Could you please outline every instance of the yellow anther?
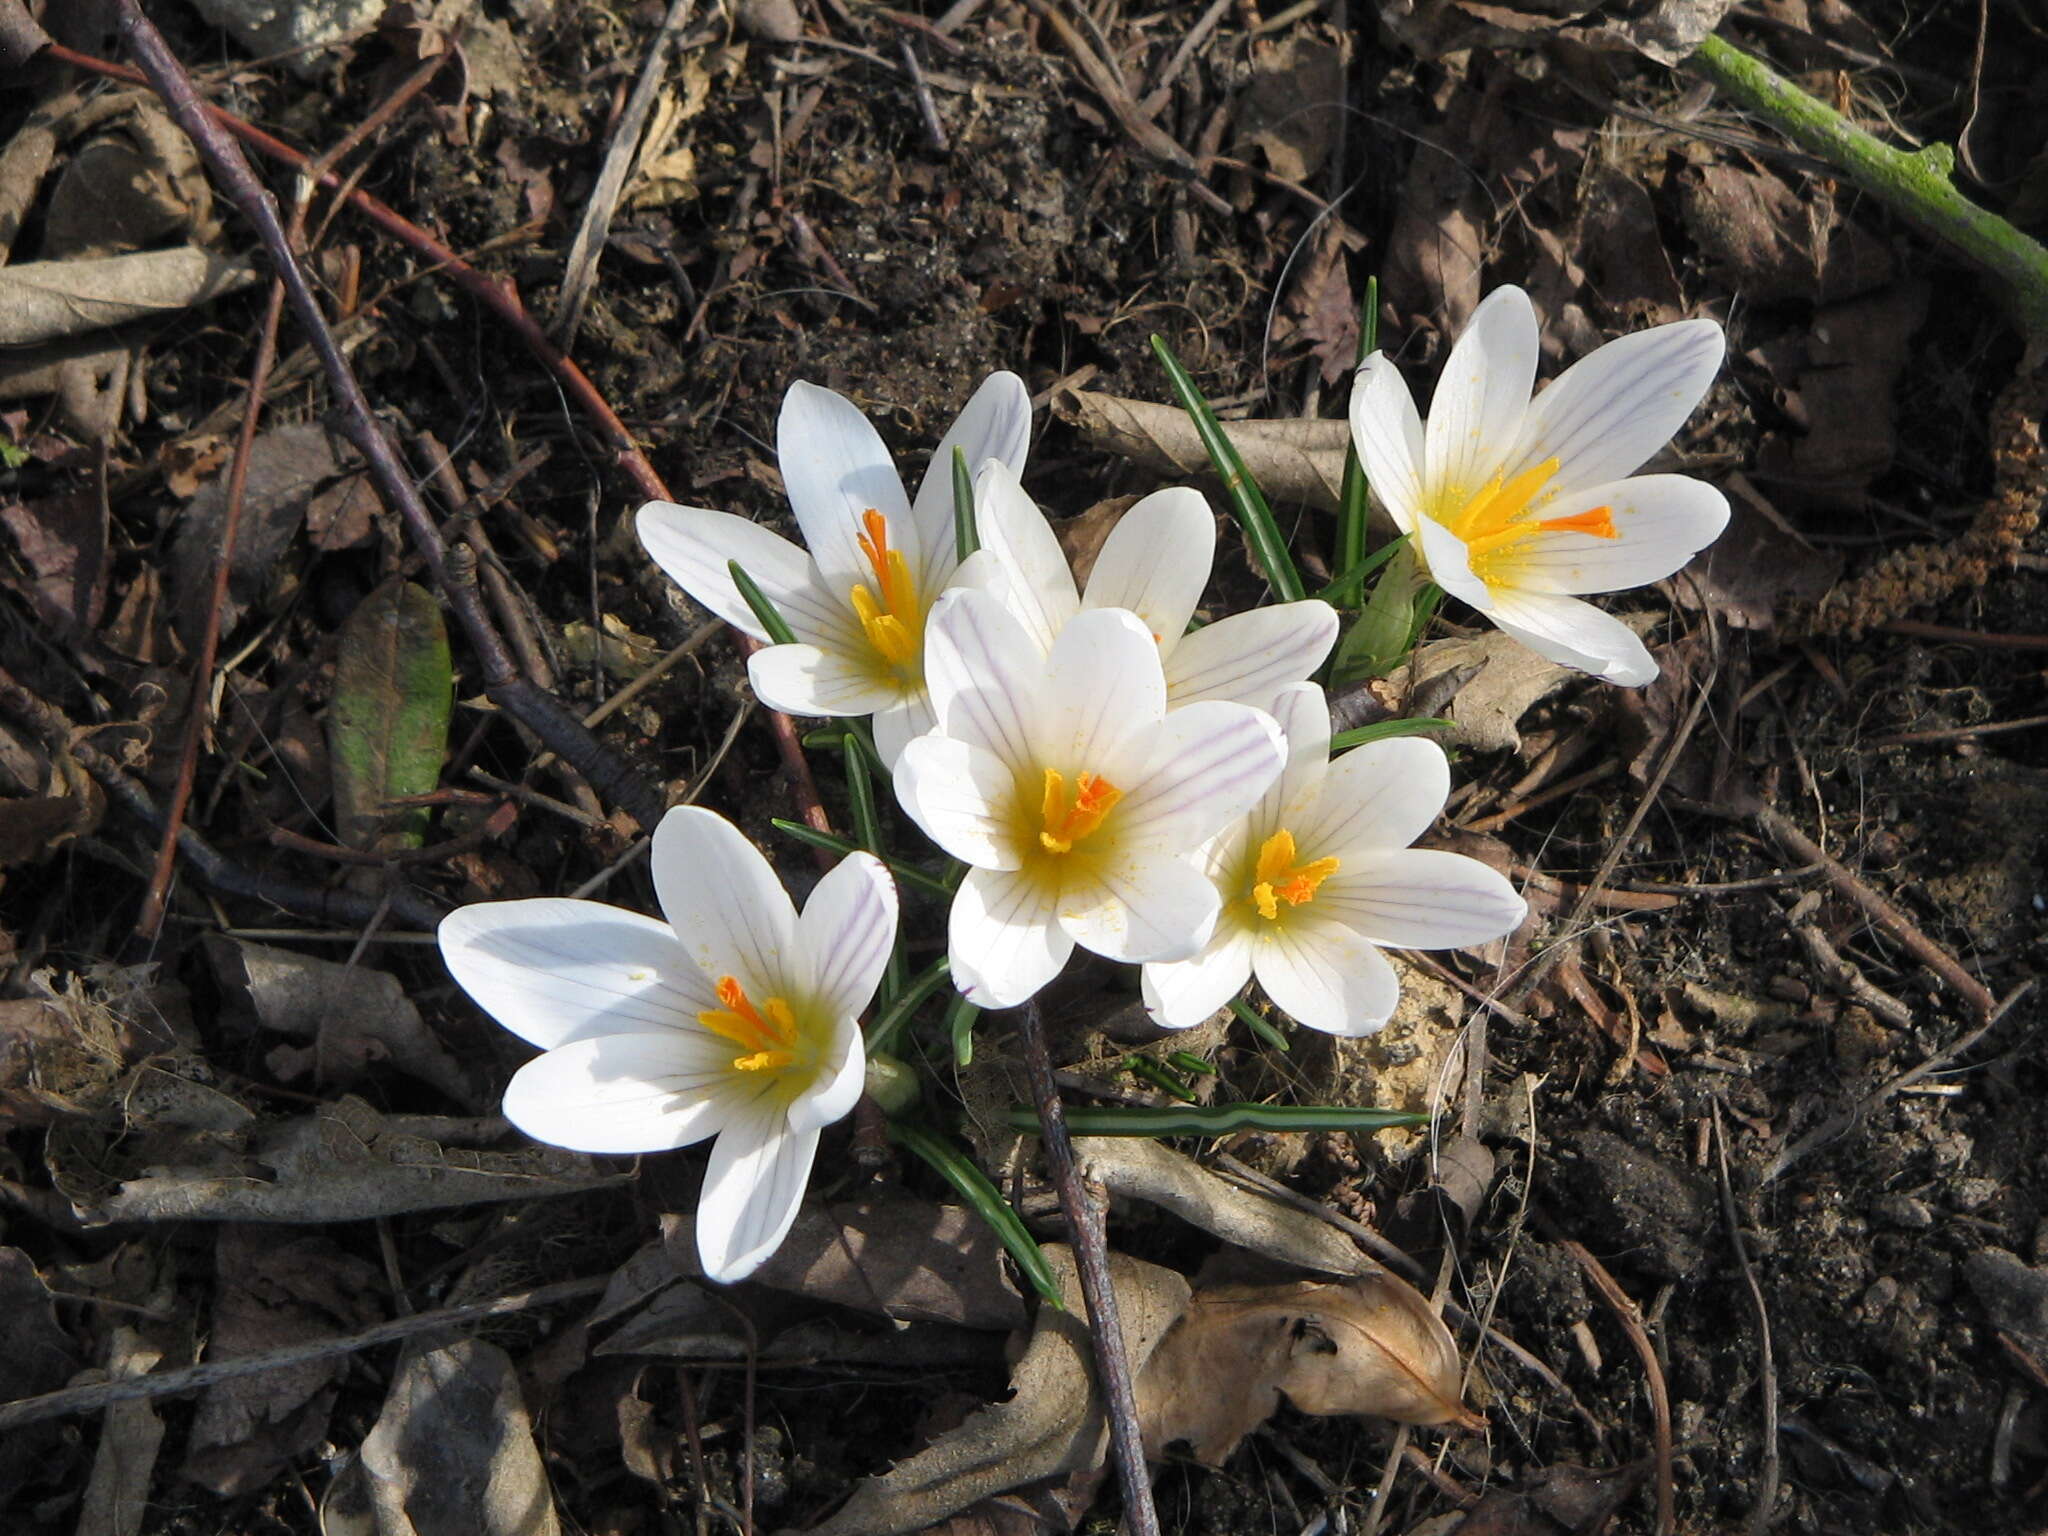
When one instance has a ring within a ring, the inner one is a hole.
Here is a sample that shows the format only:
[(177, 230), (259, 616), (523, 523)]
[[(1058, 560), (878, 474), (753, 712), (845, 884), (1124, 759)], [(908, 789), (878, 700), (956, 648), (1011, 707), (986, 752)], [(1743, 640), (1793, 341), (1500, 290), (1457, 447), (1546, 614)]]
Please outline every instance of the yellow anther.
[(1340, 867), (1335, 857), (1327, 857), (1297, 866), (1297, 848), (1291, 832), (1281, 828), (1262, 843), (1257, 861), (1250, 901), (1261, 917), (1269, 921), (1277, 920), (1282, 900), (1290, 906), (1299, 906), (1312, 901), (1320, 885)]
[(892, 667), (905, 667), (914, 661), (918, 651), (919, 619), (914, 578), (901, 551), (889, 547), (886, 517), (871, 507), (862, 516), (863, 531), (856, 538), (874, 576), (874, 584), (858, 583), (851, 590), (850, 599), (870, 643)]
[(708, 1030), (740, 1047), (747, 1053), (733, 1059), (733, 1068), (745, 1072), (780, 1069), (794, 1064), (799, 1030), (790, 1003), (778, 996), (767, 997), (757, 1008), (735, 976), (719, 977), (715, 991), (724, 1008), (699, 1011), (698, 1020)]
[(1531, 505), (1561, 466), (1554, 456), (1508, 479), (1496, 474), (1479, 493), (1440, 520), (1465, 543), (1473, 574), (1490, 583), (1494, 580), (1491, 570), (1498, 560), (1542, 532), (1577, 532), (1608, 539), (1619, 537), (1610, 508), (1604, 505), (1566, 516), (1546, 519), (1530, 518)]
[(1085, 772), (1077, 775), (1072, 801), (1067, 798), (1064, 777), (1056, 770), (1044, 769), (1040, 841), (1045, 851), (1064, 855), (1078, 842), (1095, 832), (1124, 793), (1104, 778)]

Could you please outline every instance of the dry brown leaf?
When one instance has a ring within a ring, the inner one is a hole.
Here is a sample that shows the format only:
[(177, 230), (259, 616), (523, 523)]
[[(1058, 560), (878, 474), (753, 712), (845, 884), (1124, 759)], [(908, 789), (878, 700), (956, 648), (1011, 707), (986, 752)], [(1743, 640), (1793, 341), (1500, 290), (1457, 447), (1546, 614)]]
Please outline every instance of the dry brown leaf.
[[(1339, 506), (1343, 465), (1350, 437), (1347, 421), (1332, 419), (1272, 419), (1227, 422), (1226, 432), (1270, 501), (1300, 503), (1331, 512)], [(1122, 455), (1167, 477), (1213, 478), (1208, 457), (1186, 415), (1177, 407), (1084, 391), (1062, 391), (1053, 398), (1054, 413), (1078, 430), (1092, 446)]]
[(56, 635), (70, 636), (96, 628), (102, 615), (107, 591), (107, 538), (109, 511), (103, 479), (95, 473), (91, 482), (70, 491), (32, 501), (0, 500), (0, 520), (11, 534), (30, 573), (26, 581), (8, 572), (8, 584), (28, 598), (40, 618)]
[[(26, 1252), (12, 1247), (0, 1247), (0, 1359), (6, 1363), (0, 1374), (0, 1402), (35, 1396), (63, 1387), (83, 1362), (73, 1341), (58, 1323), (50, 1291)], [(0, 1509), (19, 1508), (15, 1501), (27, 1487), (61, 1478), (69, 1458), (60, 1449), (68, 1438), (75, 1446), (76, 1436), (67, 1425), (55, 1420), (23, 1427), (0, 1438)]]
[(1516, 724), (1528, 710), (1582, 674), (1549, 661), (1498, 630), (1488, 630), (1476, 635), (1438, 640), (1418, 648), (1403, 676), (1411, 698), (1426, 693), (1440, 680), (1459, 680), (1448, 704), (1431, 697), (1424, 712), (1449, 718), (1454, 723), (1453, 741), (1474, 751), (1519, 750), (1522, 741)]
[(1217, 1465), (1276, 1410), (1283, 1395), (1301, 1412), (1319, 1416), (1374, 1415), (1412, 1424), (1481, 1424), (1459, 1400), (1460, 1364), (1454, 1342), (1425, 1299), (1397, 1277), (1377, 1273), (1338, 1283), (1220, 1287), (1195, 1293), (1182, 1319), (1155, 1354), (1135, 1386), (1148, 1456), (1157, 1459), (1173, 1442), (1186, 1441), (1199, 1461)]
[(512, 1361), (498, 1345), (468, 1338), (441, 1348), (414, 1351), (403, 1362), (351, 1476), (335, 1486), (322, 1510), (323, 1528), (334, 1536), (346, 1531), (371, 1536), (555, 1536), (560, 1528), (545, 1467), (533, 1437), (532, 1424)]
[[(1051, 1244), (1043, 1251), (1061, 1282), (1065, 1311), (1041, 1305), (1029, 1345), (1012, 1371), (1012, 1398), (985, 1408), (885, 1474), (860, 1482), (848, 1502), (830, 1519), (812, 1529), (811, 1536), (893, 1536), (927, 1527), (985, 1498), (1028, 1484), (1101, 1465), (1108, 1433), (1093, 1391), (1091, 1348), (1083, 1320), (1086, 1316), (1070, 1249)], [(1109, 1258), (1129, 1358), (1137, 1375), (1188, 1302), (1187, 1283), (1176, 1273), (1114, 1253)]]
[(1341, 43), (1296, 30), (1279, 43), (1256, 50), (1250, 80), (1237, 100), (1235, 152), (1242, 158), (1250, 147), (1262, 152), (1274, 174), (1287, 181), (1303, 184), (1322, 167), (1343, 128), (1345, 48)]
[(161, 1166), (147, 1143), (122, 1149), (137, 1176), (122, 1179), (103, 1170), (119, 1162), (110, 1143), (77, 1147), (60, 1162), (55, 1142), (50, 1151), (53, 1175), (86, 1225), (129, 1220), (213, 1220), (315, 1223), (356, 1220), (482, 1202), (581, 1193), (619, 1182), (626, 1176), (600, 1173), (593, 1159), (547, 1146), (509, 1152), (472, 1151), (453, 1143), (502, 1137), (503, 1122), (382, 1115), (360, 1099), (345, 1097), (310, 1114), (213, 1141), (209, 1165)]
[[(968, 1209), (899, 1195), (883, 1199), (829, 1204), (806, 1201), (781, 1246), (749, 1279), (775, 1289), (904, 1322), (945, 1322), (978, 1329), (1008, 1331), (1025, 1325), (1024, 1301), (1004, 1276), (1001, 1244), (988, 1224)], [(700, 1275), (693, 1214), (663, 1217), (664, 1241), (675, 1274)]]
[[(149, 1492), (166, 1427), (152, 1402), (146, 1399), (112, 1404), (107, 1408), (92, 1471), (81, 1501), (75, 1536), (137, 1536), (150, 1509)], [(109, 1338), (106, 1372), (110, 1380), (146, 1375), (164, 1358), (165, 1350), (134, 1327), (116, 1323)], [(167, 1291), (161, 1300), (167, 1311), (174, 1298)]]
[[(323, 1237), (307, 1236), (280, 1242), (277, 1234), (254, 1226), (228, 1225), (216, 1237), (215, 1292), (208, 1328), (207, 1357), (215, 1362), (356, 1331), (379, 1319), (370, 1298), (380, 1290), (378, 1269)], [(338, 1384), (349, 1368), (349, 1356), (340, 1355), (242, 1376), (210, 1386), (202, 1396), (190, 1432), (183, 1476), (226, 1497), (259, 1487), (324, 1438)]]
[(1676, 602), (1691, 609), (1711, 608), (1729, 628), (1769, 629), (1777, 622), (1781, 608), (1796, 612), (1808, 611), (1836, 584), (1842, 568), (1841, 557), (1812, 547), (1783, 517), (1773, 504), (1739, 471), (1725, 478), (1731, 516), (1727, 529), (1669, 585)]
[(1458, 92), (1444, 127), (1424, 136), (1406, 171), (1383, 265), (1383, 290), (1398, 316), (1397, 335), (1448, 337), (1459, 333), (1480, 300), (1491, 204), (1482, 181), (1468, 166), (1480, 92)]
[(263, 1029), (308, 1043), (304, 1048), (276, 1046), (265, 1059), (282, 1081), (291, 1082), (309, 1075), (317, 1087), (352, 1086), (375, 1064), (386, 1061), (473, 1112), (483, 1109), (490, 1096), (433, 1034), (395, 976), (238, 940), (208, 939), (207, 952), (220, 985), (250, 1009)]
[(98, 258), (36, 262), (0, 267), (0, 346), (22, 348), (100, 331), (132, 321), (160, 318), (251, 285), (258, 275), (252, 263), (190, 247)]
[(47, 259), (104, 257), (134, 251), (178, 237), (203, 245), (214, 235), (211, 191), (193, 145), (156, 100), (143, 91), (124, 95), (125, 107), (108, 122), (102, 101), (78, 115), (102, 123), (105, 131), (72, 151), (48, 198), (41, 254)]
[(1233, 1245), (1296, 1268), (1328, 1274), (1357, 1275), (1375, 1267), (1333, 1227), (1307, 1213), (1220, 1177), (1164, 1143), (1146, 1138), (1094, 1137), (1074, 1139), (1075, 1152), (1086, 1177), (1118, 1196), (1153, 1203)]

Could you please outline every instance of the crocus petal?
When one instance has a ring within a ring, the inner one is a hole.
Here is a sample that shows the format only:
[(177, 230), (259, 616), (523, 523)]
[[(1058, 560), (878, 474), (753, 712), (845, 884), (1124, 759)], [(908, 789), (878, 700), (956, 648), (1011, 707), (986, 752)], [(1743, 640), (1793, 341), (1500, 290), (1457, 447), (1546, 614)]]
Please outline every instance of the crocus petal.
[(1314, 901), (1318, 912), (1343, 922), (1378, 943), (1413, 949), (1448, 949), (1484, 943), (1513, 931), (1527, 914), (1526, 903), (1501, 874), (1474, 859), (1447, 851), (1402, 849), (1376, 852), (1348, 862), (1321, 886)]
[(1720, 326), (1702, 318), (1653, 328), (1612, 340), (1571, 367), (1531, 402), (1504, 472), (1509, 476), (1554, 457), (1561, 467), (1547, 489), (1557, 496), (1627, 477), (1668, 443), (1710, 388), (1723, 360), (1726, 345)]
[(823, 589), (810, 556), (783, 537), (733, 514), (663, 502), (651, 502), (638, 509), (635, 526), (644, 548), (669, 577), (712, 613), (759, 642), (769, 638), (732, 581), (728, 565), (737, 560), (802, 640), (844, 645), (860, 633), (844, 601)]
[(1503, 631), (1547, 659), (1622, 686), (1642, 686), (1655, 679), (1659, 670), (1639, 636), (1619, 619), (1573, 597), (1502, 588), (1487, 616)]
[(1350, 432), (1373, 493), (1402, 531), (1411, 531), (1425, 515), (1422, 474), (1425, 454), (1424, 426), (1408, 386), (1395, 364), (1382, 352), (1374, 352), (1357, 370), (1349, 403)]
[(873, 713), (871, 726), (878, 755), (892, 771), (907, 743), (934, 729), (936, 717), (926, 688), (918, 687), (905, 690)]
[(797, 921), (797, 938), (813, 962), (813, 1000), (821, 1011), (835, 1018), (858, 1016), (871, 1002), (894, 943), (898, 916), (896, 885), (880, 861), (866, 852), (848, 855), (816, 884)]
[(748, 658), (748, 679), (756, 695), (767, 707), (801, 715), (839, 717), (871, 714), (896, 702), (904, 694), (902, 685), (844, 654), (805, 643), (765, 646)]
[(1225, 618), (1182, 637), (1164, 660), (1169, 703), (1176, 709), (1200, 700), (1221, 700), (1265, 708), (1281, 686), (1303, 680), (1321, 664), (1336, 639), (1340, 622), (1335, 610), (1323, 601), (1313, 599), (1259, 607)]
[(1146, 963), (1142, 968), (1142, 998), (1152, 1020), (1166, 1028), (1190, 1028), (1206, 1021), (1240, 992), (1252, 974), (1251, 941), (1241, 931), (1220, 926), (1202, 953), (1188, 960)]
[(1041, 655), (1047, 653), (1064, 624), (1079, 608), (1078, 592), (1064, 554), (1045, 515), (1022, 489), (1015, 469), (997, 460), (981, 465), (975, 489), (980, 545), (993, 556), (1005, 576), (999, 596), (1031, 637)]
[(732, 1045), (703, 1032), (670, 1031), (656, 1034), (618, 1034), (567, 1043), (524, 1065), (507, 1086), (502, 1106), (506, 1118), (536, 1140), (585, 1152), (616, 1154), (662, 1151), (688, 1145), (722, 1130), (731, 1112), (731, 1100), (717, 1090), (731, 1078)]
[(1056, 923), (1053, 903), (1039, 885), (1017, 874), (970, 868), (963, 878), (949, 911), (949, 954), (953, 983), (968, 1000), (984, 1008), (1004, 1008), (1024, 1003), (1058, 974), (1071, 954), (1074, 942)]
[(957, 550), (952, 476), (954, 448), (960, 448), (972, 476), (988, 459), (999, 459), (1021, 475), (1027, 458), (1031, 422), (1030, 394), (1016, 374), (1001, 370), (986, 378), (941, 440), (931, 458), (912, 507), (923, 546), (922, 569), (916, 571), (920, 591), (936, 594), (952, 571)]
[(1638, 476), (1561, 497), (1544, 508), (1544, 518), (1562, 518), (1604, 507), (1612, 514), (1614, 538), (1573, 531), (1544, 533), (1496, 558), (1502, 580), (1532, 591), (1568, 594), (1611, 592), (1645, 585), (1671, 575), (1720, 535), (1730, 517), (1726, 498), (1713, 486), (1684, 475)]
[(653, 833), (649, 864), (658, 899), (681, 944), (709, 980), (732, 974), (754, 995), (771, 995), (789, 988), (808, 992), (811, 981), (807, 962), (795, 945), (797, 915), (789, 897), (761, 852), (724, 818), (700, 806), (671, 807)]
[(1516, 444), (1529, 403), (1539, 355), (1539, 331), (1533, 306), (1520, 288), (1503, 285), (1482, 300), (1455, 343), (1435, 389), (1425, 429), (1425, 481), (1447, 506), (1460, 506), (1481, 490)]
[(1368, 849), (1404, 849), (1431, 826), (1449, 795), (1450, 779), (1447, 756), (1437, 744), (1419, 737), (1402, 737), (1367, 743), (1341, 755), (1329, 764), (1319, 801), (1303, 815), (1300, 826), (1290, 825), (1299, 847), (1313, 857), (1335, 856), (1343, 859)]
[(1280, 689), (1270, 710), (1285, 741), (1286, 759), (1281, 773), (1265, 793), (1251, 818), (1258, 823), (1260, 840), (1279, 824), (1291, 825), (1318, 801), (1329, 764), (1330, 720), (1326, 696), (1317, 684), (1305, 681)]
[(921, 830), (947, 853), (981, 869), (1017, 869), (1024, 860), (1017, 843), (1011, 814), (1017, 789), (1017, 777), (1007, 764), (970, 743), (934, 734), (908, 743), (894, 768), (893, 783), (900, 804)]
[(707, 1278), (724, 1284), (740, 1280), (758, 1268), (781, 1244), (796, 1216), (813, 1162), (819, 1134), (817, 1130), (796, 1131), (789, 1124), (779, 1104), (769, 1097), (755, 1101), (726, 1125), (712, 1149), (698, 1205), (696, 1226), (700, 1260)]
[(1210, 700), (1170, 712), (1153, 740), (1151, 760), (1114, 812), (1117, 836), (1126, 841), (1142, 840), (1182, 853), (1189, 852), (1250, 810), (1279, 773), (1285, 758), (1285, 746), (1270, 715), (1246, 706)]
[(1166, 688), (1157, 645), (1138, 616), (1122, 609), (1092, 609), (1077, 614), (1061, 629), (1044, 667), (1036, 734), (1041, 762), (1067, 773), (1092, 772), (1129, 791), (1152, 754), (1152, 734), (1166, 713)]
[(885, 518), (891, 545), (902, 550), (911, 571), (921, 570), (923, 552), (906, 497), (888, 451), (874, 427), (852, 403), (830, 390), (799, 380), (787, 390), (778, 424), (778, 462), (791, 508), (828, 588), (846, 592), (859, 582), (873, 587), (876, 577), (858, 543), (866, 511), (874, 510)]
[(1214, 518), (1204, 497), (1192, 488), (1172, 488), (1151, 494), (1128, 509), (1111, 530), (1100, 549), (1082, 600), (1086, 608), (1122, 608), (1135, 613), (1168, 656), (1184, 634), (1210, 577), (1216, 540)]
[(1492, 613), (1494, 590), (1471, 570), (1467, 544), (1448, 528), (1432, 519), (1426, 519), (1418, 525), (1414, 537), (1416, 546), (1431, 579), (1448, 593), (1484, 613)]
[(934, 605), (926, 625), (925, 679), (935, 717), (944, 733), (989, 752), (1017, 773), (1031, 772), (1036, 765), (1032, 743), (1044, 653), (1027, 634), (1018, 619), (1002, 604), (985, 592), (955, 589)]
[(694, 1027), (695, 1014), (717, 1005), (713, 994), (666, 923), (598, 903), (559, 897), (473, 904), (453, 911), (440, 923), (439, 940), (445, 964), (464, 990), (502, 1025), (543, 1050), (602, 1035)]
[(866, 1043), (851, 1015), (838, 1021), (833, 1044), (813, 1085), (792, 1100), (787, 1109), (788, 1122), (794, 1131), (816, 1131), (841, 1119), (851, 1112), (866, 1087)]
[(1163, 848), (1126, 848), (1115, 859), (1103, 862), (1092, 881), (1062, 890), (1058, 908), (1058, 925), (1080, 946), (1111, 959), (1126, 962), (1185, 959), (1200, 952), (1214, 930), (1221, 901), (1212, 882), (1183, 854)]
[(1254, 972), (1269, 998), (1299, 1023), (1332, 1035), (1355, 1037), (1376, 1033), (1390, 1018), (1399, 998), (1399, 983), (1390, 963), (1377, 947), (1351, 929), (1335, 922), (1296, 921), (1276, 925), (1274, 933), (1254, 937)]

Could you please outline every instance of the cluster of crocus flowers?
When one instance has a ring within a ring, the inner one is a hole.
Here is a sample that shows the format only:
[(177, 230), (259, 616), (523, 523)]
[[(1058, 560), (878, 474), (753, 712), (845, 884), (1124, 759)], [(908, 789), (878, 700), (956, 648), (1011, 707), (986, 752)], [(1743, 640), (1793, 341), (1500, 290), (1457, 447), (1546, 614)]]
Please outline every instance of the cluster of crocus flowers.
[(1588, 354), (1532, 400), (1540, 334), (1532, 305), (1520, 288), (1502, 287), (1483, 300), (1451, 351), (1436, 387), (1426, 424), (1395, 365), (1377, 352), (1359, 368), (1350, 402), (1352, 437), (1374, 493), (1413, 545), (1430, 579), (1509, 635), (1550, 660), (1629, 687), (1649, 683), (1659, 670), (1633, 629), (1580, 598), (1645, 585), (1673, 574), (1725, 528), (1729, 511), (1721, 492), (1689, 476), (1633, 473), (1668, 442), (1706, 394), (1724, 358), (1724, 335), (1711, 319), (1683, 321), (1624, 336)]
[(593, 1153), (661, 1152), (715, 1137), (698, 1210), (697, 1235), (704, 1273), (720, 1282), (744, 1278), (778, 1247), (796, 1216), (822, 1129), (850, 1112), (865, 1083), (865, 1055), (858, 1018), (875, 993), (893, 944), (897, 919), (896, 891), (881, 863), (866, 853), (849, 856), (818, 882), (800, 915), (762, 854), (728, 822), (709, 810), (681, 806), (667, 813), (651, 841), (651, 871), (666, 922), (594, 902), (548, 898), (469, 905), (450, 913), (438, 930), (442, 955), (455, 980), (500, 1023), (544, 1052), (515, 1073), (503, 1099), (506, 1118), (540, 1141)]
[[(1370, 1035), (1394, 1014), (1400, 981), (1383, 950), (1469, 947), (1512, 933), (1528, 910), (1505, 877), (1470, 857), (1415, 846), (1447, 801), (1449, 769), (1443, 750), (1418, 736), (1375, 741), (1332, 758), (1328, 703), (1311, 677), (1336, 641), (1337, 613), (1315, 599), (1270, 605), (1196, 626), (1215, 551), (1215, 518), (1197, 491), (1164, 490), (1131, 506), (1105, 541), (1085, 586), (1076, 582), (1049, 523), (1020, 486), (1031, 414), (1022, 382), (1002, 372), (988, 378), (943, 440), (915, 499), (907, 497), (878, 434), (847, 400), (809, 383), (790, 387), (777, 433), (781, 471), (807, 550), (731, 514), (659, 502), (641, 508), (637, 528), (654, 559), (693, 597), (759, 642), (770, 636), (730, 572), (742, 568), (796, 637), (750, 657), (753, 690), (770, 706), (802, 715), (869, 716), (900, 806), (933, 843), (964, 865), (948, 914), (951, 980), (982, 1008), (1021, 1005), (1057, 977), (1077, 947), (1139, 967), (1147, 1011), (1169, 1029), (1205, 1021), (1254, 981), (1297, 1023), (1339, 1036)], [(865, 1079), (859, 1016), (874, 997), (896, 937), (896, 891), (876, 857), (854, 853), (818, 883), (800, 915), (760, 852), (713, 812), (678, 808), (655, 831), (651, 868), (665, 922), (586, 901), (545, 899), (464, 907), (439, 934), (448, 969), (480, 1005), (544, 1053), (517, 1071), (504, 1097), (506, 1117), (537, 1139), (592, 1152), (655, 1152), (714, 1138), (696, 1227), (706, 1275), (741, 1279), (773, 1252), (793, 1222), (823, 1128), (851, 1110)], [(1724, 344), (1707, 320), (1662, 327), (1603, 346), (1532, 400), (1538, 331), (1527, 297), (1510, 287), (1488, 297), (1451, 353), (1425, 423), (1393, 365), (1377, 353), (1359, 369), (1351, 402), (1351, 432), (1375, 493), (1408, 536), (1428, 578), (1546, 657), (1622, 684), (1647, 683), (1657, 670), (1634, 631), (1579, 598), (1661, 580), (1714, 538), (1728, 517), (1721, 494), (1687, 476), (1634, 474), (1676, 431), (1712, 382)], [(973, 553), (961, 559), (951, 472), (956, 449), (974, 473)]]

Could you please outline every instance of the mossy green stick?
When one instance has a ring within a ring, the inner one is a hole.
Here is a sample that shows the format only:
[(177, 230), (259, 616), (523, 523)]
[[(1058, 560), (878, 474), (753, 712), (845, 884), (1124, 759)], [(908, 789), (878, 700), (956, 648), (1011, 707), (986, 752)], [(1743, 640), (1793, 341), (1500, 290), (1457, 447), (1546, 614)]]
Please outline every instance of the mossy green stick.
[(1797, 146), (1823, 159), (1889, 207), (1955, 247), (1999, 279), (2032, 348), (2048, 346), (2048, 250), (2001, 217), (1965, 198), (1950, 180), (1956, 157), (1950, 145), (1936, 143), (1910, 153), (1887, 145), (1748, 54), (1718, 36), (1706, 37), (1689, 62), (1730, 99), (1767, 121)]

